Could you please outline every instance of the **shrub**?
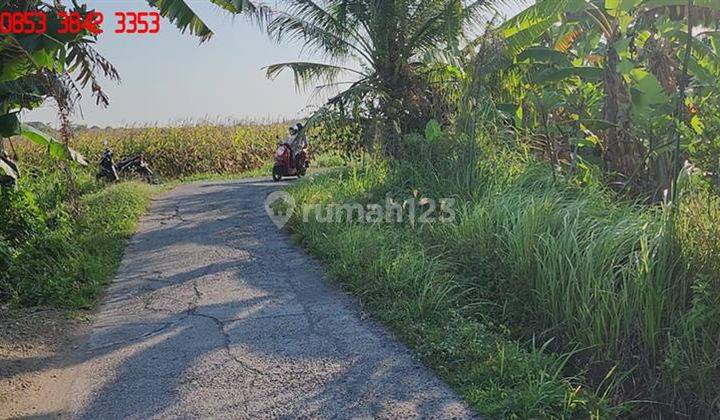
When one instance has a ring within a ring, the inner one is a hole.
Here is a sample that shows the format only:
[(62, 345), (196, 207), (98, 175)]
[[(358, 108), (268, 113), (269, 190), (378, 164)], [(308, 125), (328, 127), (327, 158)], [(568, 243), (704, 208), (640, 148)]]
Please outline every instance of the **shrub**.
[[(78, 219), (73, 218), (64, 210), (66, 194), (58, 176), (47, 172), (44, 176), (23, 179), (21, 191), (3, 190), (4, 198), (0, 203), (0, 220), (8, 221), (0, 226), (0, 301), (22, 306), (47, 305), (75, 308), (87, 308), (92, 306), (106, 283), (111, 277), (122, 253), (124, 242), (132, 233), (136, 221), (146, 207), (152, 188), (144, 184), (132, 183), (123, 183), (93, 192), (89, 188), (82, 198), (83, 211)], [(80, 185), (86, 184), (91, 177), (85, 174), (78, 179)]]
[(35, 197), (30, 191), (22, 190), (15, 190), (7, 188), (0, 188), (0, 218), (3, 222), (0, 226), (0, 238), (10, 244), (17, 245), (25, 242), (45, 228), (45, 220), (41, 211), (36, 202)]

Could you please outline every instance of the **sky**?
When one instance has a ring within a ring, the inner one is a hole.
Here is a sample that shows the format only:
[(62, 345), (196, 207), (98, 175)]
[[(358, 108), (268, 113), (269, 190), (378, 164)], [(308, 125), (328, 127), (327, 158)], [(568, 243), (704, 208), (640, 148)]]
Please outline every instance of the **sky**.
[[(80, 111), (73, 116), (73, 122), (90, 126), (124, 126), (177, 124), (188, 121), (250, 121), (265, 122), (300, 118), (322, 103), (322, 99), (313, 94), (313, 90), (297, 91), (290, 72), (285, 72), (274, 80), (267, 80), (263, 67), (280, 62), (318, 59), (301, 52), (301, 44), (275, 44), (257, 25), (242, 17), (233, 17), (203, 0), (188, 0), (189, 4), (214, 32), (214, 36), (207, 42), (200, 44), (197, 38), (189, 34), (182, 34), (166, 20), (162, 20), (160, 33), (155, 35), (115, 34), (115, 11), (150, 11), (147, 2), (140, 0), (87, 0), (89, 7), (100, 11), (105, 15), (104, 33), (100, 35), (96, 49), (117, 67), (122, 79), (120, 84), (106, 80), (101, 84), (110, 98), (110, 106), (105, 108), (96, 105), (88, 91), (80, 103)], [(22, 118), (26, 121), (40, 121), (57, 126), (57, 110), (51, 100), (40, 108), (25, 112)]]

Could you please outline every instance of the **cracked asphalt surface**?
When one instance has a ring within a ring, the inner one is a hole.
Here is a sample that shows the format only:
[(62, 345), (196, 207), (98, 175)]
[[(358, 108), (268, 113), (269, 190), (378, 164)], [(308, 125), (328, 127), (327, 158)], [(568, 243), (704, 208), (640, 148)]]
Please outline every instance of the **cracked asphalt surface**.
[(64, 369), (69, 382), (61, 387), (66, 393), (65, 409), (52, 413), (71, 418), (128, 418), (205, 417), (222, 418), (312, 417), (355, 418), (468, 418), (476, 415), (434, 374), (412, 358), (411, 352), (376, 322), (363, 316), (353, 299), (325, 279), (323, 268), (276, 228), (264, 211), (264, 197), (284, 184), (261, 180), (184, 184), (156, 199), (128, 246), (117, 275), (97, 313), (88, 339), (84, 342)]

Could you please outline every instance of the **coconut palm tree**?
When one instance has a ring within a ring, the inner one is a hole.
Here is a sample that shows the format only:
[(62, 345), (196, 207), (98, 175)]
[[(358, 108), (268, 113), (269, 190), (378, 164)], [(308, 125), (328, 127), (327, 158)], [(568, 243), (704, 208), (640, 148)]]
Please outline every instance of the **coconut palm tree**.
[(376, 110), (384, 124), (386, 153), (395, 154), (399, 150), (399, 134), (421, 130), (433, 114), (430, 74), (433, 67), (429, 57), (441, 50), (455, 50), (465, 30), (479, 22), (483, 14), (491, 8), (490, 0), (468, 2), (459, 0), (289, 0), (284, 10), (273, 12), (268, 28), (270, 35), (279, 42), (289, 40), (300, 41), (308, 49), (320, 54), (325, 62), (309, 62), (303, 61), (274, 64), (267, 68), (267, 76), (273, 78), (286, 69), (293, 71), (297, 87), (320, 83), (323, 88), (331, 87), (340, 91), (328, 103), (364, 102)]

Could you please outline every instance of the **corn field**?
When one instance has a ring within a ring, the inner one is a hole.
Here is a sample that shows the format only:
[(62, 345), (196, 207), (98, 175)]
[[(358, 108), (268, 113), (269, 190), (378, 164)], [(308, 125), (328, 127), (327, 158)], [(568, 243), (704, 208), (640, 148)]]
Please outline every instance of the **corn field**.
[[(278, 140), (286, 136), (287, 124), (279, 124), (265, 125), (244, 125), (228, 126), (204, 124), (169, 127), (125, 128), (93, 129), (79, 133), (72, 141), (73, 148), (83, 154), (92, 165), (97, 161), (104, 148), (104, 140), (113, 151), (116, 160), (132, 155), (143, 154), (151, 164), (153, 170), (165, 177), (175, 178), (200, 173), (210, 173), (231, 174), (259, 168), (270, 161)], [(43, 153), (37, 153), (36, 146), (21, 140), (14, 143), (21, 161), (39, 166), (49, 163)]]

